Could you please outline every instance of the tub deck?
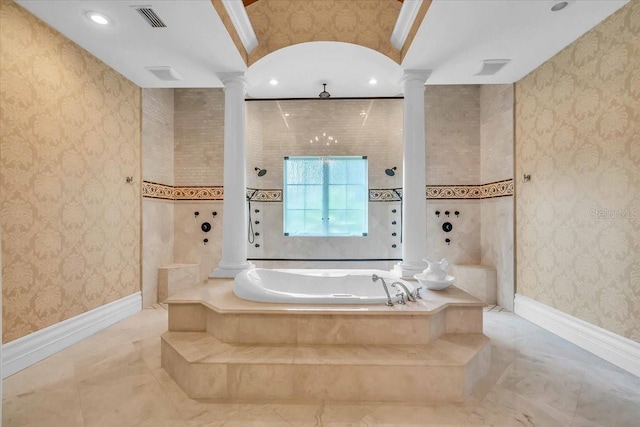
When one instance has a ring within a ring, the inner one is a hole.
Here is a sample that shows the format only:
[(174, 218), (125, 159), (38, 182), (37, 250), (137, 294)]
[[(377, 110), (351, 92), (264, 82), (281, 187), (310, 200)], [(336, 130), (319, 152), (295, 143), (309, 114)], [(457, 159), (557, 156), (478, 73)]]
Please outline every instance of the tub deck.
[(211, 278), (207, 284), (175, 295), (169, 299), (169, 331), (162, 336), (162, 366), (190, 397), (231, 401), (246, 399), (297, 401), (333, 400), (340, 401), (460, 402), (467, 398), (476, 384), (488, 372), (490, 357), (490, 342), (482, 333), (482, 302), (454, 287), (441, 291), (423, 291), (423, 301), (390, 307), (379, 305), (356, 306), (304, 305), (253, 302), (239, 299), (232, 292), (233, 280)]
[[(416, 315), (431, 315), (450, 306), (469, 307), (483, 307), (484, 303), (475, 297), (453, 286), (441, 291), (420, 290), (423, 299), (416, 302), (403, 305), (396, 304), (392, 307), (388, 307), (383, 304), (351, 305), (347, 304), (334, 305), (328, 304), (301, 304), (279, 303), (264, 303), (240, 299), (233, 294), (233, 279), (209, 279), (207, 284), (186, 290), (170, 297), (166, 302), (170, 304), (180, 304), (199, 303), (220, 313), (241, 313), (248, 312), (265, 314), (298, 312), (302, 314), (330, 314), (338, 312), (356, 315), (365, 314), (383, 313), (389, 315), (405, 315), (409, 313)], [(380, 283), (371, 285), (382, 287)]]

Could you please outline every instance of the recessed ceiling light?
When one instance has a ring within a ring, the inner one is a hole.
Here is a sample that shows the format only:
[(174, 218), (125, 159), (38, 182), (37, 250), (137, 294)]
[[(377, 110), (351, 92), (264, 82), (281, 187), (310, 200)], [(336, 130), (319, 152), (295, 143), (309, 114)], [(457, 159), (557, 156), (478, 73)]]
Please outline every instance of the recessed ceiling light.
[(100, 13), (94, 11), (90, 11), (86, 13), (86, 16), (93, 22), (100, 25), (107, 25), (111, 23), (110, 19), (106, 16)]
[(370, 86), (371, 85), (375, 85), (377, 84), (377, 80), (375, 78), (371, 78), (369, 81)]
[(560, 1), (555, 3), (554, 3), (552, 7), (551, 6), (551, 11), (556, 12), (564, 9), (565, 8), (569, 5), (569, 2), (567, 1)]
[(278, 80), (274, 79), (272, 79), (269, 81), (270, 85), (274, 86), (278, 84)]

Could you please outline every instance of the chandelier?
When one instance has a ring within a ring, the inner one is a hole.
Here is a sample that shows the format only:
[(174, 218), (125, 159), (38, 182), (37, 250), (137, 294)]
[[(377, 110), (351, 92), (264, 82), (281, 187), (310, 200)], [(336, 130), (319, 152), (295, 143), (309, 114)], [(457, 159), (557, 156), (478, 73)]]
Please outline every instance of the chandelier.
[(326, 132), (323, 132), (321, 136), (316, 136), (310, 139), (310, 143), (312, 144), (316, 143), (322, 145), (330, 146), (332, 144), (337, 144), (338, 140), (332, 136), (327, 134)]

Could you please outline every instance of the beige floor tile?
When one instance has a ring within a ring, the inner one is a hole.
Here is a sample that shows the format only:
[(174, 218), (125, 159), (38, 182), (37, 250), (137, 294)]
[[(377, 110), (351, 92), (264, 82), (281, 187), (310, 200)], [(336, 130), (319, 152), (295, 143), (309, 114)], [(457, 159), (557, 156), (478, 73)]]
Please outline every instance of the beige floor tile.
[(640, 379), (555, 336), (508, 312), (493, 310), (484, 313), (484, 332), (492, 341), (492, 364), (488, 375), (482, 380), (471, 398), (461, 404), (436, 405), (373, 403), (354, 404), (331, 402), (260, 404), (219, 402), (189, 399), (160, 366), (160, 336), (167, 328), (167, 311), (159, 305), (145, 310), (87, 339), (4, 380), (3, 426), (73, 427), (98, 426), (120, 427), (281, 426), (307, 427), (382, 426), (518, 426), (636, 426), (640, 413)]
[(68, 427), (85, 426), (77, 387), (74, 380), (64, 380), (59, 382), (51, 383), (36, 390), (4, 398), (3, 405), (3, 419), (2, 425), (6, 427), (54, 427), (63, 426)]

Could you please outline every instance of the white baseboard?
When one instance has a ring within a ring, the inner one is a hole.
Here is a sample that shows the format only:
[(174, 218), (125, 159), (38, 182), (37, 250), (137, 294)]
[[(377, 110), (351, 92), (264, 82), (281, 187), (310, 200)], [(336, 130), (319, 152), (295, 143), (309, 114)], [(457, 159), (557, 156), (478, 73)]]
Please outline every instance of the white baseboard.
[(621, 368), (635, 375), (640, 377), (640, 343), (631, 340), (574, 317), (522, 295), (516, 293), (514, 305), (514, 313), (584, 349)]
[(102, 330), (115, 323), (141, 311), (142, 305), (141, 292), (133, 294), (35, 332), (2, 345), (2, 377), (5, 378), (78, 342)]

